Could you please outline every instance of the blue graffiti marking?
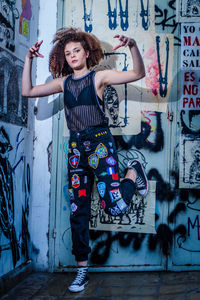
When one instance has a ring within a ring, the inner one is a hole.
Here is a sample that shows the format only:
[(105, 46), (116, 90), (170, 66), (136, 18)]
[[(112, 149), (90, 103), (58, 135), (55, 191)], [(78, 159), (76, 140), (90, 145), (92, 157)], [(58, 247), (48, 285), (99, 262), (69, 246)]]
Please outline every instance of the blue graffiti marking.
[(107, 15), (109, 19), (109, 28), (112, 30), (116, 29), (117, 25), (117, 0), (115, 0), (115, 7), (112, 11), (111, 8), (110, 0), (108, 0), (108, 13)]
[[(160, 45), (159, 47), (160, 40), (160, 36), (156, 36), (156, 42), (157, 56), (158, 60), (159, 74), (159, 83), (160, 87), (159, 92), (160, 90), (160, 95), (161, 97), (165, 97), (167, 93), (167, 84), (168, 74), (167, 76), (168, 71), (168, 67), (169, 49), (169, 40), (167, 36), (165, 41), (166, 45), (166, 59), (165, 74), (163, 78), (162, 73), (161, 67), (160, 54)], [(164, 84), (164, 88), (163, 86)]]
[(87, 13), (86, 2), (87, 1), (83, 0), (84, 12), (84, 18), (83, 16), (84, 21), (85, 31), (88, 32), (92, 32), (93, 27), (92, 26), (92, 12), (93, 0), (91, 0), (90, 10), (89, 13)]
[(144, 5), (143, 0), (140, 0), (141, 4), (141, 11), (140, 15), (142, 18), (142, 28), (143, 26), (144, 30), (148, 30), (149, 26), (149, 0), (147, 0), (147, 7), (148, 8), (144, 9)]
[(120, 22), (122, 30), (125, 31), (127, 30), (129, 26), (128, 19), (128, 0), (126, 0), (125, 10), (123, 10), (122, 4), (122, 0), (119, 0), (120, 13), (119, 14), (120, 18)]

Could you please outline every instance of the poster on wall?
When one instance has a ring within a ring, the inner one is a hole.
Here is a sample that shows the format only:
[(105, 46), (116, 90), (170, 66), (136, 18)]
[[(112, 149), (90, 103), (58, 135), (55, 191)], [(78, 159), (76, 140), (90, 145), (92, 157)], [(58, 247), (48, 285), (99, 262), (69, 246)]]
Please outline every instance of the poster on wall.
[(27, 126), (28, 116), (28, 103), (27, 98), (21, 95), (21, 82), (23, 67), (23, 62), (15, 57), (11, 54), (5, 50), (0, 47), (0, 107), (0, 120), (5, 122), (15, 124), (21, 126)]
[[(166, 112), (173, 80), (173, 67), (174, 43), (172, 34), (156, 34), (154, 27), (154, 3), (149, 2), (149, 10), (151, 13), (151, 19), (147, 14), (146, 23), (142, 15), (142, 11), (144, 14), (144, 8), (139, 0), (135, 1), (120, 1), (121, 5), (115, 7), (115, 1), (101, 1), (97, 11), (94, 6), (94, 1), (77, 1), (67, 0), (65, 3), (66, 7), (65, 24), (66, 27), (77, 27), (85, 31), (96, 35), (100, 41), (104, 52), (104, 58), (95, 70), (112, 69), (123, 71), (132, 69), (132, 60), (130, 52), (128, 48), (120, 48), (114, 51), (113, 47), (117, 45), (118, 40), (113, 37), (117, 34), (121, 34), (132, 37), (136, 40), (139, 49), (144, 61), (146, 72), (145, 78), (137, 81), (126, 84), (110, 86), (106, 88), (103, 96), (105, 104), (105, 110), (108, 117), (111, 130), (113, 135), (126, 135), (139, 134), (141, 131), (141, 111), (151, 111)], [(66, 127), (62, 135), (67, 136), (68, 134)], [(138, 17), (138, 11), (141, 11), (141, 16)]]
[(177, 0), (176, 3), (177, 18), (177, 22), (199, 22), (200, 14), (200, 1), (196, 0)]
[(200, 110), (200, 51), (200, 24), (184, 23), (181, 26), (181, 89), (180, 106), (180, 110)]
[(200, 139), (195, 135), (189, 134), (187, 135), (181, 135), (180, 142), (180, 158), (179, 183), (179, 187), (182, 188), (199, 189), (200, 187)]
[(95, 183), (94, 186), (92, 196), (91, 207), (90, 230), (114, 231), (121, 232), (131, 232), (152, 233), (156, 233), (155, 226), (155, 199), (156, 181), (149, 181), (149, 191), (146, 197), (144, 198), (138, 195), (134, 195), (130, 206), (126, 213), (122, 216), (110, 216), (105, 213), (99, 198), (98, 192)]

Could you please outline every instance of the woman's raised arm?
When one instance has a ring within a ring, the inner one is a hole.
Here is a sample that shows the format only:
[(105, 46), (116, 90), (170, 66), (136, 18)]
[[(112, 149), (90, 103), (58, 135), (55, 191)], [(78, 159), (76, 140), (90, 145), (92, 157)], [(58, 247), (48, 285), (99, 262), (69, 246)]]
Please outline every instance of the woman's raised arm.
[(131, 53), (133, 64), (133, 70), (123, 71), (109, 70), (99, 71), (98, 74), (99, 77), (101, 82), (104, 86), (111, 85), (127, 83), (139, 80), (145, 76), (145, 69), (143, 61), (135, 40), (122, 35), (115, 35), (114, 38), (118, 38), (120, 42), (118, 45), (113, 48), (113, 50), (115, 50), (121, 47), (129, 47)]
[(43, 41), (40, 42), (36, 42), (31, 48), (30, 47), (25, 58), (25, 62), (22, 77), (22, 96), (31, 97), (41, 97), (46, 96), (57, 93), (62, 92), (63, 78), (58, 78), (54, 79), (48, 83), (35, 86), (32, 86), (32, 62), (34, 57), (39, 57), (43, 58), (43, 55), (39, 52), (40, 48), (41, 45)]

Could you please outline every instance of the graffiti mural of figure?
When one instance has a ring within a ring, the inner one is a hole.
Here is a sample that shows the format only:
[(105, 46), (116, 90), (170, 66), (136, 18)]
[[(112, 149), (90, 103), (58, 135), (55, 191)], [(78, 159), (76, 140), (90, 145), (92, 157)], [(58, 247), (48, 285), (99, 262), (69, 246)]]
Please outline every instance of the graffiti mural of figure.
[(27, 38), (29, 35), (29, 21), (30, 21), (32, 17), (32, 13), (31, 4), (30, 0), (21, 0), (22, 10), (19, 21), (19, 34), (24, 34)]
[(12, 253), (13, 263), (14, 267), (19, 259), (19, 250), (17, 242), (16, 233), (14, 225), (14, 200), (13, 187), (12, 168), (8, 159), (9, 152), (13, 149), (10, 143), (9, 138), (4, 128), (2, 126), (0, 129), (0, 226), (5, 236), (10, 242), (10, 246)]
[(15, 37), (15, 20), (19, 18), (19, 13), (17, 9), (15, 7), (16, 0), (4, 0), (0, 1), (0, 41), (5, 43), (6, 48), (14, 52), (15, 48), (15, 43), (14, 45)]
[(191, 165), (190, 168), (190, 175), (189, 177), (190, 183), (200, 183), (200, 152), (199, 148), (195, 147), (192, 150), (192, 155), (194, 159), (194, 160)]
[(105, 102), (106, 108), (107, 109), (112, 120), (113, 125), (115, 125), (116, 127), (117, 123), (119, 110), (119, 100), (117, 92), (115, 88), (111, 86), (107, 86), (107, 87), (104, 92), (103, 97)]

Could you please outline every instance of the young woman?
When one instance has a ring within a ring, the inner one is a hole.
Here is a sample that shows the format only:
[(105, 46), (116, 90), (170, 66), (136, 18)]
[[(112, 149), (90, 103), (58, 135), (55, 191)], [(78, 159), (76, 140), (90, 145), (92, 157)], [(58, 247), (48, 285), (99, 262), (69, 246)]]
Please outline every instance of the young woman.
[(31, 47), (26, 55), (22, 79), (22, 95), (28, 97), (41, 97), (56, 93), (64, 92), (64, 106), (67, 124), (70, 132), (68, 155), (68, 166), (69, 196), (71, 207), (71, 213), (70, 217), (73, 247), (72, 252), (75, 256), (77, 263), (77, 276), (69, 287), (70, 292), (80, 292), (88, 282), (88, 271), (87, 262), (90, 251), (89, 242), (89, 227), (91, 192), (93, 182), (95, 177), (101, 205), (107, 214), (115, 216), (124, 214), (128, 208), (133, 196), (136, 191), (143, 196), (147, 195), (148, 187), (147, 179), (141, 164), (138, 160), (129, 161), (127, 174), (124, 179), (120, 182), (116, 147), (108, 126), (108, 120), (104, 112), (103, 93), (106, 86), (131, 82), (138, 80), (145, 76), (144, 64), (135, 40), (122, 35), (117, 35), (113, 37), (119, 40), (119, 44), (112, 49), (115, 50), (121, 47), (129, 47), (133, 62), (133, 69), (126, 71), (105, 70), (96, 72), (92, 71), (92, 67), (96, 66), (103, 57), (103, 53), (99, 41), (94, 35), (83, 32), (75, 28), (67, 28), (58, 30), (53, 41), (54, 45), (50, 54), (49, 67), (54, 79), (46, 84), (32, 86), (31, 74), (32, 58), (37, 57), (44, 57), (39, 52), (42, 42), (37, 42)]

